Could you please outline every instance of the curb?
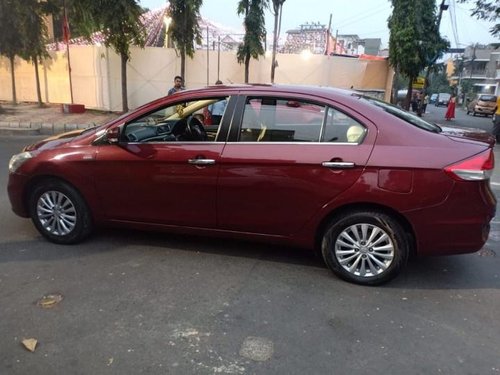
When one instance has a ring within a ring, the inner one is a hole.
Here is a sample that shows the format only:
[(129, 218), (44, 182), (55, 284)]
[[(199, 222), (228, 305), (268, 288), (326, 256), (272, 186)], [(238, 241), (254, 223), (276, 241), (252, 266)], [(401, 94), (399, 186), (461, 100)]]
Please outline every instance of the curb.
[(69, 124), (30, 122), (10, 122), (0, 121), (0, 135), (53, 135), (79, 129), (84, 129), (95, 126), (95, 123), (81, 124), (75, 124), (67, 123)]

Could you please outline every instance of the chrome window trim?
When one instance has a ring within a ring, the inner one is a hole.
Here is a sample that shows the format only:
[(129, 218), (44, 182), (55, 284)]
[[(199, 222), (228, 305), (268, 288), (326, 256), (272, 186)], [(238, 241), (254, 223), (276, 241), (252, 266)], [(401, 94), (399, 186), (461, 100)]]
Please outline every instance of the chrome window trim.
[(208, 144), (206, 145), (217, 144), (221, 144), (223, 145), (227, 143), (225, 142), (220, 142), (200, 141), (191, 141), (187, 142), (181, 141), (160, 141), (156, 142), (123, 142), (126, 144), (141, 145), (145, 145), (158, 144), (162, 145), (166, 144), (171, 145), (187, 145), (187, 144), (191, 145)]
[(339, 145), (356, 146), (361, 144), (362, 143), (342, 142), (267, 142), (269, 141), (262, 142), (240, 142), (230, 141), (232, 142), (227, 142), (227, 144), (235, 144), (258, 145), (322, 145), (326, 146)]

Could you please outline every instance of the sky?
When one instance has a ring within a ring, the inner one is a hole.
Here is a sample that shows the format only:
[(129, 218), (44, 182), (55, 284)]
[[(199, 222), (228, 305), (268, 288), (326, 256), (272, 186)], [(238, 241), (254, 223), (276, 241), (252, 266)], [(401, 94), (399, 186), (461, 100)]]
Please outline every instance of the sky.
[[(297, 28), (302, 24), (314, 22), (328, 25), (330, 14), (332, 15), (332, 34), (356, 34), (361, 38), (381, 38), (383, 47), (388, 47), (389, 33), (387, 26), (387, 20), (392, 10), (391, 1), (386, 0), (286, 0), (283, 9), (281, 36), (285, 36), (287, 30)], [(440, 30), (442, 36), (448, 39), (452, 47), (461, 48), (475, 43), (486, 44), (494, 42), (500, 42), (500, 38), (494, 38), (488, 31), (493, 24), (471, 17), (472, 0), (467, 4), (460, 3), (456, 0), (445, 0), (449, 7), (443, 14)], [(232, 28), (237, 32), (243, 33), (242, 19), (236, 14), (237, 0), (203, 0), (201, 15), (214, 23)], [(163, 0), (140, 0), (140, 5), (153, 9), (163, 6), (167, 2)], [(266, 27), (270, 36), (273, 32), (274, 18), (268, 9), (266, 15)], [(440, 4), (442, 0), (436, 0), (436, 5)]]

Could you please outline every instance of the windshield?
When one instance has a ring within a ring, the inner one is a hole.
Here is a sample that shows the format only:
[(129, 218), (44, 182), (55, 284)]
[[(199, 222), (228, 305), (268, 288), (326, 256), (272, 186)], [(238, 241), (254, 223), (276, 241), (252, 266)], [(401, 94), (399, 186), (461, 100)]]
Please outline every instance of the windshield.
[(358, 96), (362, 99), (376, 106), (381, 108), (388, 113), (398, 118), (419, 128), (429, 131), (437, 133), (441, 133), (441, 128), (437, 125), (433, 123), (430, 123), (415, 115), (401, 108), (380, 100), (371, 97), (365, 96)]

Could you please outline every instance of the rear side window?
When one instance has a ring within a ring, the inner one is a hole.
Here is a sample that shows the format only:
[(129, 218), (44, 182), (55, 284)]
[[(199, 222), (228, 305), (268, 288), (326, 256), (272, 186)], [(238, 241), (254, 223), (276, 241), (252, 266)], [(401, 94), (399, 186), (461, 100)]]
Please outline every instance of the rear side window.
[(294, 99), (278, 98), (261, 98), (248, 98), (245, 105), (241, 129), (239, 137), (239, 142), (315, 142), (360, 143), (366, 131), (364, 127), (354, 119), (340, 111), (321, 104)]
[(326, 118), (326, 123), (323, 138), (322, 136), (322, 142), (352, 143), (360, 143), (364, 138), (366, 131), (365, 127), (352, 117), (339, 110), (329, 107)]
[(440, 133), (441, 129), (437, 124), (430, 123), (419, 117), (413, 114), (398, 107), (388, 103), (371, 97), (359, 95), (354, 95), (359, 97), (363, 100), (382, 109), (388, 113), (412, 125), (425, 130), (436, 133)]

